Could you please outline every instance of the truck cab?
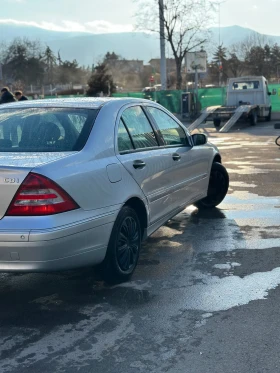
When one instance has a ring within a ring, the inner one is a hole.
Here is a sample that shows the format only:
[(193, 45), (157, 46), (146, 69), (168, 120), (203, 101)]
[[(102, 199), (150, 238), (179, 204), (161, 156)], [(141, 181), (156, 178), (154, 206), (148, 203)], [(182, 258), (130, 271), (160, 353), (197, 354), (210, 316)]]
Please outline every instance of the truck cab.
[(260, 118), (264, 118), (267, 120), (271, 120), (271, 103), (270, 96), (271, 94), (268, 89), (268, 83), (264, 76), (247, 76), (246, 77), (230, 78), (228, 81), (227, 95), (226, 104), (227, 107), (237, 107), (241, 105), (257, 105), (257, 116)]

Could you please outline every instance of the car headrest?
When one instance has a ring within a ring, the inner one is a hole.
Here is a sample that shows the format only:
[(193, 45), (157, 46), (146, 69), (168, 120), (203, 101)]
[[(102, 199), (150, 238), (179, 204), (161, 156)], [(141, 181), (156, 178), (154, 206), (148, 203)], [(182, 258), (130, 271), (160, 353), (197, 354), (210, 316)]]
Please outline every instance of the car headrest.
[(40, 142), (42, 143), (55, 142), (60, 138), (61, 134), (61, 132), (59, 128), (55, 123), (49, 122), (45, 122), (41, 123), (39, 128), (38, 131), (38, 137)]
[(8, 139), (0, 139), (0, 148), (12, 148), (12, 141)]

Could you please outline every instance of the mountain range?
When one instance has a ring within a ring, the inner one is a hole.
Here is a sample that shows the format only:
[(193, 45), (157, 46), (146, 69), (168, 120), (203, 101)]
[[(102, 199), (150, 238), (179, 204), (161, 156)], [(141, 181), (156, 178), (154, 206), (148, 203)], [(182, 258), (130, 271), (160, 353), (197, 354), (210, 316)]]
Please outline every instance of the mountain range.
[[(0, 42), (10, 42), (17, 37), (25, 37), (31, 40), (40, 40), (43, 47), (48, 44), (55, 53), (60, 52), (62, 59), (72, 60), (76, 59), (80, 65), (90, 66), (100, 60), (109, 51), (117, 54), (126, 59), (137, 59), (142, 60), (146, 63), (152, 58), (158, 58), (160, 54), (159, 47), (159, 36), (156, 34), (147, 34), (139, 32), (134, 32), (103, 34), (96, 34), (77, 32), (65, 32), (48, 30), (33, 26), (0, 23)], [(255, 31), (238, 26), (228, 26), (230, 27), (215, 28), (211, 28), (212, 36), (211, 44), (214, 48), (218, 46), (219, 32), (223, 46), (228, 47), (234, 43), (240, 42)], [(280, 36), (265, 36), (275, 43), (280, 44)], [(167, 51), (167, 57), (172, 57), (171, 53)], [(213, 53), (213, 49), (208, 51), (209, 54)]]

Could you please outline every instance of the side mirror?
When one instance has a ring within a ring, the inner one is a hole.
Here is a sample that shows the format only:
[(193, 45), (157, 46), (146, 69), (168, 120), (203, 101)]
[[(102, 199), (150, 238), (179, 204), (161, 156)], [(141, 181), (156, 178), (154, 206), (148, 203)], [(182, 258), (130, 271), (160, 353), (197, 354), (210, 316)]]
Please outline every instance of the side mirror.
[(207, 143), (207, 136), (204, 134), (193, 134), (192, 137), (193, 142), (194, 146), (196, 146), (203, 145)]
[(271, 96), (271, 92), (268, 92), (268, 95)]

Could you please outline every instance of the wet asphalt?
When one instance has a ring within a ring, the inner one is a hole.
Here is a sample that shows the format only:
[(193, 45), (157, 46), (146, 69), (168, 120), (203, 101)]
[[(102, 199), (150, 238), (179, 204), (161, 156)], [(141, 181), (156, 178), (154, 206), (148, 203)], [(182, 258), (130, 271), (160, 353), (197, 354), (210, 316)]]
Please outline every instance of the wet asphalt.
[(249, 127), (245, 124), (236, 125), (230, 133), (218, 134), (208, 123), (205, 129), (210, 141), (218, 145), (225, 165), (230, 173), (230, 192), (220, 207), (212, 211), (198, 211), (195, 207), (190, 207), (170, 221), (147, 240), (142, 251), (139, 264), (131, 282), (111, 287), (99, 281), (92, 268), (53, 274), (0, 274), (0, 373), (51, 373), (55, 372), (80, 373), (153, 373), (225, 373), (229, 372), (248, 373), (280, 372), (280, 241), (279, 237), (280, 215), (280, 149), (273, 143), (277, 133), (272, 123), (260, 123), (255, 127)]

